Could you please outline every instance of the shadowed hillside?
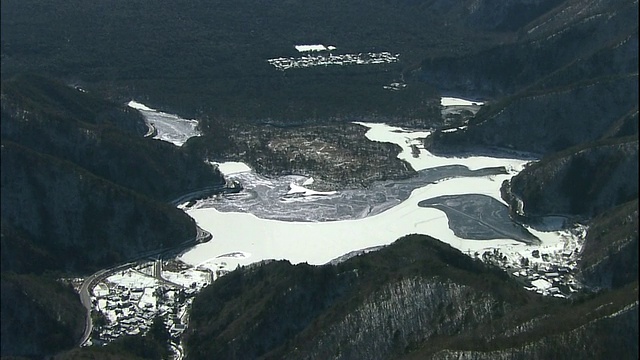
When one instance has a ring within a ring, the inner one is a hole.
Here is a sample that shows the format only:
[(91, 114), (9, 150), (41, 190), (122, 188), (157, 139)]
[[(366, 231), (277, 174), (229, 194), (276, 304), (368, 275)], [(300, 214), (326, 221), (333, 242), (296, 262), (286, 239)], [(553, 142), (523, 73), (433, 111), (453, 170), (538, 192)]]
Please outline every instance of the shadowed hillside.
[[(84, 311), (76, 293), (57, 282), (57, 278), (82, 275), (129, 260), (178, 246), (196, 237), (196, 226), (192, 218), (165, 202), (173, 197), (206, 187), (215, 188), (225, 184), (221, 174), (205, 163), (204, 159), (195, 157), (169, 144), (141, 137), (146, 126), (138, 112), (48, 79), (37, 76), (20, 76), (2, 83), (1, 253), (2, 257), (2, 355), (44, 356), (74, 346), (82, 331)], [(60, 295), (47, 296), (46, 291)]]
[(578, 1), (564, 1), (562, 5), (521, 29), (521, 35), (517, 42), (465, 56), (453, 58), (436, 58), (425, 60), (416, 75), (443, 90), (493, 98), (469, 123), (468, 130), (451, 133), (438, 133), (429, 140), (428, 147), (435, 152), (477, 151), (489, 147), (545, 154), (549, 154), (612, 134), (610, 129), (638, 110), (638, 3), (627, 0), (610, 0), (600, 2)]
[(206, 288), (195, 301), (191, 313), (191, 324), (185, 340), (188, 359), (222, 358), (309, 359), (335, 358), (339, 359), (454, 358), (466, 355), (472, 358), (580, 358), (586, 356), (604, 357), (614, 355), (626, 358), (637, 355), (638, 347), (625, 332), (637, 333), (637, 280), (618, 290), (575, 302), (541, 297), (526, 291), (500, 270), (485, 265), (434, 239), (424, 236), (410, 235), (381, 250), (356, 257), (336, 266), (311, 267), (304, 264), (293, 266), (285, 262), (272, 262), (235, 271)]

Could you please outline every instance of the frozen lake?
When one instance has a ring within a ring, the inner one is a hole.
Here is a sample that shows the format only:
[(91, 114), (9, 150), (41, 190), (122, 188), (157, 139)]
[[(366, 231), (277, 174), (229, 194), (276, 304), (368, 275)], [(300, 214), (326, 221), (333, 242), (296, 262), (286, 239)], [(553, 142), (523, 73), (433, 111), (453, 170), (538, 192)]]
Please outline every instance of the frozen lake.
[(343, 190), (333, 194), (305, 196), (288, 193), (292, 184), (302, 186), (311, 179), (300, 176), (286, 176), (275, 178), (268, 178), (250, 171), (226, 175), (227, 178), (240, 181), (245, 189), (239, 194), (228, 194), (199, 201), (189, 209), (192, 210), (212, 207), (222, 212), (240, 212), (253, 214), (260, 218), (276, 220), (313, 222), (357, 219), (379, 214), (399, 204), (409, 198), (412, 191), (428, 184), (433, 184), (447, 179), (463, 177), (481, 177), (493, 175), (506, 174), (504, 167), (485, 168), (473, 170), (461, 165), (448, 165), (418, 171), (417, 176), (407, 179), (396, 181), (376, 182), (367, 189)]
[[(313, 191), (313, 179), (300, 176), (266, 177), (257, 174), (244, 163), (221, 163), (219, 168), (227, 178), (240, 181), (245, 188), (241, 193), (222, 195), (198, 201), (188, 208), (181, 206), (200, 226), (212, 234), (212, 240), (189, 249), (178, 258), (186, 263), (214, 270), (231, 270), (235, 267), (271, 259), (283, 259), (295, 263), (324, 264), (350, 253), (386, 245), (407, 234), (416, 233), (430, 235), (468, 254), (496, 249), (516, 260), (535, 249), (560, 249), (574, 236), (567, 231), (542, 232), (516, 224), (508, 217), (508, 208), (500, 196), (500, 188), (503, 182), (518, 173), (529, 160), (483, 156), (461, 157), (439, 157), (424, 150), (423, 141), (431, 132), (410, 130), (383, 124), (357, 123), (369, 129), (365, 135), (369, 140), (398, 144), (402, 150), (398, 156), (417, 171), (417, 175), (409, 179), (376, 183), (367, 189), (347, 190), (325, 193)], [(157, 131), (156, 138), (181, 146), (189, 137), (198, 136), (197, 122), (156, 111), (133, 101), (130, 106), (138, 108)], [(460, 99), (442, 98), (446, 107), (477, 106)]]
[[(509, 219), (506, 205), (500, 197), (500, 185), (521, 170), (527, 160), (489, 157), (445, 158), (428, 153), (423, 147), (421, 139), (429, 135), (429, 131), (411, 131), (382, 124), (360, 124), (369, 128), (366, 135), (370, 140), (396, 143), (403, 148), (398, 157), (408, 162), (419, 174), (415, 177), (401, 181), (376, 183), (370, 189), (340, 191), (332, 195), (301, 197), (291, 197), (288, 193), (292, 183), (302, 187), (309, 179), (303, 177), (289, 176), (272, 179), (259, 176), (246, 167), (228, 176), (241, 180), (246, 190), (239, 194), (200, 201), (186, 212), (203, 228), (213, 234), (213, 239), (184, 253), (180, 259), (192, 265), (216, 269), (223, 261), (228, 268), (269, 259), (285, 259), (295, 263), (324, 264), (345, 254), (359, 250), (389, 244), (406, 234), (417, 233), (433, 236), (465, 252), (473, 252), (496, 248), (524, 249), (532, 244), (537, 245), (556, 241), (553, 235), (540, 237), (540, 233), (515, 224)], [(416, 146), (420, 154), (414, 155)]]

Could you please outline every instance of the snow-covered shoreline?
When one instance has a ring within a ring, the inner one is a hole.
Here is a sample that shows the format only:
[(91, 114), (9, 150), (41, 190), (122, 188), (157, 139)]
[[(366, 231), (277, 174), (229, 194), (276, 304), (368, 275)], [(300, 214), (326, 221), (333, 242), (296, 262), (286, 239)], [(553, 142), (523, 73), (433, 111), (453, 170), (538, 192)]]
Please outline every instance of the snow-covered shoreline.
[[(505, 167), (506, 174), (493, 173), (492, 175), (447, 177), (414, 188), (406, 199), (381, 212), (364, 214), (361, 218), (331, 221), (286, 221), (261, 218), (246, 212), (222, 211), (209, 207), (195, 207), (186, 211), (200, 227), (212, 234), (213, 239), (186, 251), (178, 258), (187, 264), (216, 272), (271, 259), (320, 265), (353, 252), (388, 245), (404, 235), (415, 233), (430, 235), (468, 254), (499, 250), (510, 261), (517, 261), (537, 249), (556, 253), (581, 242), (569, 230), (545, 232), (527, 229), (543, 242), (533, 247), (512, 239), (473, 240), (457, 237), (449, 226), (449, 220), (442, 210), (417, 206), (420, 201), (447, 195), (479, 194), (489, 196), (505, 204), (500, 195), (500, 185), (522, 170), (529, 160), (491, 156), (441, 157), (430, 153), (423, 147), (423, 139), (430, 135), (430, 131), (413, 131), (383, 124), (358, 122), (369, 129), (364, 135), (372, 141), (387, 142), (399, 145), (403, 149), (398, 156), (416, 170), (435, 169), (456, 165), (463, 166), (472, 171), (484, 169)], [(132, 100), (128, 105), (141, 111), (149, 123), (156, 121), (157, 138), (181, 146), (189, 137), (201, 135), (197, 132), (197, 121), (182, 119), (175, 115), (159, 112)], [(340, 192), (319, 192), (312, 189), (312, 179), (290, 181), (288, 189), (281, 194), (281, 201), (285, 204), (298, 201), (319, 201), (314, 199), (336, 196)], [(253, 173), (249, 166), (240, 162), (216, 163), (221, 172), (230, 177)], [(442, 106), (479, 106), (483, 103), (456, 98), (442, 97)], [(263, 183), (264, 179), (248, 177)], [(272, 189), (273, 184), (264, 184)]]
[[(534, 249), (561, 252), (569, 239), (575, 237), (568, 231), (543, 232), (528, 228), (530, 232), (541, 240), (541, 245), (531, 246), (512, 239), (472, 240), (457, 237), (450, 228), (447, 216), (441, 210), (418, 207), (420, 201), (446, 195), (480, 194), (489, 196), (503, 203), (500, 193), (500, 184), (522, 170), (527, 160), (478, 156), (462, 158), (446, 158), (433, 155), (423, 148), (421, 139), (429, 135), (429, 131), (411, 131), (383, 124), (358, 123), (369, 128), (365, 136), (373, 141), (397, 143), (404, 150), (397, 156), (406, 161), (416, 170), (427, 169), (456, 164), (465, 166), (472, 170), (501, 166), (508, 170), (507, 174), (473, 177), (460, 177), (446, 179), (414, 189), (408, 198), (397, 205), (379, 214), (359, 219), (324, 222), (303, 222), (275, 220), (260, 218), (252, 214), (235, 212), (222, 212), (212, 208), (193, 209), (186, 212), (204, 229), (213, 234), (213, 239), (207, 243), (201, 244), (181, 255), (180, 259), (190, 265), (208, 268), (215, 271), (223, 261), (227, 269), (271, 259), (318, 265), (325, 264), (346, 254), (364, 249), (388, 245), (405, 235), (414, 233), (430, 235), (468, 254), (481, 253), (497, 249), (508, 258), (516, 262)], [(291, 192), (305, 192), (309, 190), (299, 185), (291, 184)], [(244, 253), (245, 257), (225, 257), (233, 253)], [(228, 169), (243, 168), (236, 164)], [(413, 156), (418, 148), (418, 157)]]

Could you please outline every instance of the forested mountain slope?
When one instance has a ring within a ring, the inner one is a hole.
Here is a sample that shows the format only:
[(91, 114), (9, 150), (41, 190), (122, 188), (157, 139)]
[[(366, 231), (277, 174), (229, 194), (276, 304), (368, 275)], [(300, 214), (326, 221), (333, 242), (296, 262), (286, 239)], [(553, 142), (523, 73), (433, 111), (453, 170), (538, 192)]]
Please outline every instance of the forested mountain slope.
[(38, 152), (73, 162), (96, 175), (124, 187), (158, 200), (169, 201), (188, 192), (225, 183), (222, 176), (199, 158), (191, 156), (174, 145), (159, 140), (143, 139), (147, 128), (141, 115), (134, 109), (107, 101), (95, 95), (78, 90), (57, 81), (34, 75), (21, 75), (2, 82), (2, 138), (22, 145)]
[[(203, 159), (193, 157), (170, 144), (142, 137), (140, 129), (147, 128), (136, 111), (38, 76), (20, 76), (2, 83), (2, 216), (5, 227), (19, 238), (33, 240), (35, 248), (55, 251), (54, 258), (61, 257), (57, 264), (39, 263), (30, 269), (17, 266), (24, 258), (20, 256), (9, 256), (10, 248), (2, 252), (7, 261), (2, 268), (40, 273), (44, 269), (62, 269), (78, 271), (94, 270), (143, 252), (171, 246), (195, 236), (195, 222), (181, 211), (163, 203), (188, 192), (225, 184), (221, 174), (206, 164)], [(107, 245), (99, 251), (89, 251), (97, 244)], [(24, 251), (30, 247), (16, 247), (14, 251)]]
[[(169, 205), (154, 201), (98, 177), (68, 162), (38, 153), (7, 141), (2, 141), (2, 221), (25, 237), (19, 238), (10, 237), (10, 232), (2, 242), (2, 269), (25, 273), (41, 273), (45, 270), (57, 270), (73, 272), (92, 271), (133, 258), (146, 252), (167, 248), (193, 238), (196, 234), (194, 221), (181, 211)], [(48, 261), (33, 263), (30, 250), (34, 251)]]
[(521, 37), (516, 43), (493, 48), (476, 54), (454, 58), (437, 58), (425, 60), (416, 75), (444, 90), (493, 97), (498, 99), (481, 110), (464, 131), (437, 134), (428, 141), (431, 151), (451, 152), (492, 147), (544, 154), (551, 153), (600, 138), (611, 133), (611, 127), (638, 111), (638, 3), (626, 0), (594, 1), (566, 1), (558, 8), (521, 29)]
[(557, 215), (570, 217), (589, 218), (608, 211), (614, 207), (638, 198), (638, 136), (608, 139), (597, 142), (584, 144), (546, 157), (540, 161), (533, 163), (503, 186), (503, 196), (509, 203), (514, 215), (535, 223), (536, 219), (552, 215)]
[(55, 353), (73, 346), (82, 333), (84, 324), (84, 309), (78, 300), (77, 294), (71, 287), (49, 279), (33, 275), (19, 275), (3, 272), (0, 276), (0, 285), (2, 293), (1, 311), (2, 317), (0, 328), (1, 334), (0, 338), (3, 358), (8, 354), (30, 356)]
[(326, 359), (457, 358), (464, 355), (473, 358), (573, 358), (618, 356), (622, 358), (633, 357), (638, 351), (637, 342), (625, 333), (637, 333), (637, 279), (615, 291), (573, 303), (529, 293), (500, 270), (489, 267), (432, 238), (410, 235), (381, 250), (356, 257), (336, 266), (313, 267), (276, 262), (254, 266), (231, 273), (204, 290), (194, 303), (191, 314), (192, 321), (185, 341), (188, 359), (225, 358), (248, 359)]
[[(196, 237), (196, 226), (193, 219), (166, 202), (176, 196), (207, 187), (218, 187), (225, 184), (221, 174), (204, 162), (172, 145), (143, 137), (146, 126), (137, 111), (110, 102), (49, 79), (36, 76), (19, 76), (2, 82), (1, 208), (2, 300), (2, 355), (43, 356), (73, 346), (82, 332), (84, 312), (76, 294), (57, 282), (56, 278), (82, 275), (148, 254), (175, 247)], [(59, 295), (46, 297), (46, 290)]]
[(638, 277), (638, 198), (605, 212), (591, 220), (590, 222), (580, 265), (581, 278), (586, 285), (598, 289), (618, 288)]
[[(157, 3), (117, 0), (109, 5), (75, 0), (62, 3), (53, 3), (41, 0), (2, 1), (2, 77), (26, 71), (48, 74), (119, 99), (136, 98), (150, 106), (189, 116), (212, 113), (227, 120), (237, 118), (256, 120), (285, 118), (289, 121), (312, 120), (365, 115), (387, 117), (437, 116), (437, 102), (434, 110), (425, 100), (438, 98), (432, 88), (414, 80), (401, 92), (386, 91), (383, 86), (403, 79), (403, 70), (418, 65), (426, 56), (466, 54), (513, 40), (518, 27), (527, 23), (557, 4), (558, 0), (514, 1), (498, 5), (488, 1), (465, 1), (453, 3), (440, 0), (416, 1), (333, 1), (309, 0), (258, 2), (245, 0), (232, 2), (195, 0), (161, 1)], [(399, 63), (362, 67), (327, 67), (280, 72), (266, 62), (270, 58), (302, 56), (292, 46), (315, 43), (336, 46), (335, 55), (387, 51), (400, 56)]]

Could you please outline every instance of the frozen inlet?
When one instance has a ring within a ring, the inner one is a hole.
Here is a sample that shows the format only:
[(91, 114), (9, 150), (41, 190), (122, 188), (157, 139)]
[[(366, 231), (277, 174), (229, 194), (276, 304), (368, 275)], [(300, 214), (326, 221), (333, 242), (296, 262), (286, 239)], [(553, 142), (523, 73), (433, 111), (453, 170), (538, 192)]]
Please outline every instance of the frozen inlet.
[(450, 97), (441, 97), (441, 105), (446, 107), (447, 106), (467, 106), (478, 105), (482, 105), (485, 103), (478, 101), (468, 100), (460, 98)]
[(149, 129), (146, 136), (152, 136), (153, 138), (172, 143), (177, 146), (182, 146), (189, 138), (202, 135), (198, 129), (198, 121), (194, 119), (184, 119), (176, 115), (162, 112), (151, 108), (145, 105), (132, 100), (127, 105), (132, 108), (136, 109), (142, 114)]

